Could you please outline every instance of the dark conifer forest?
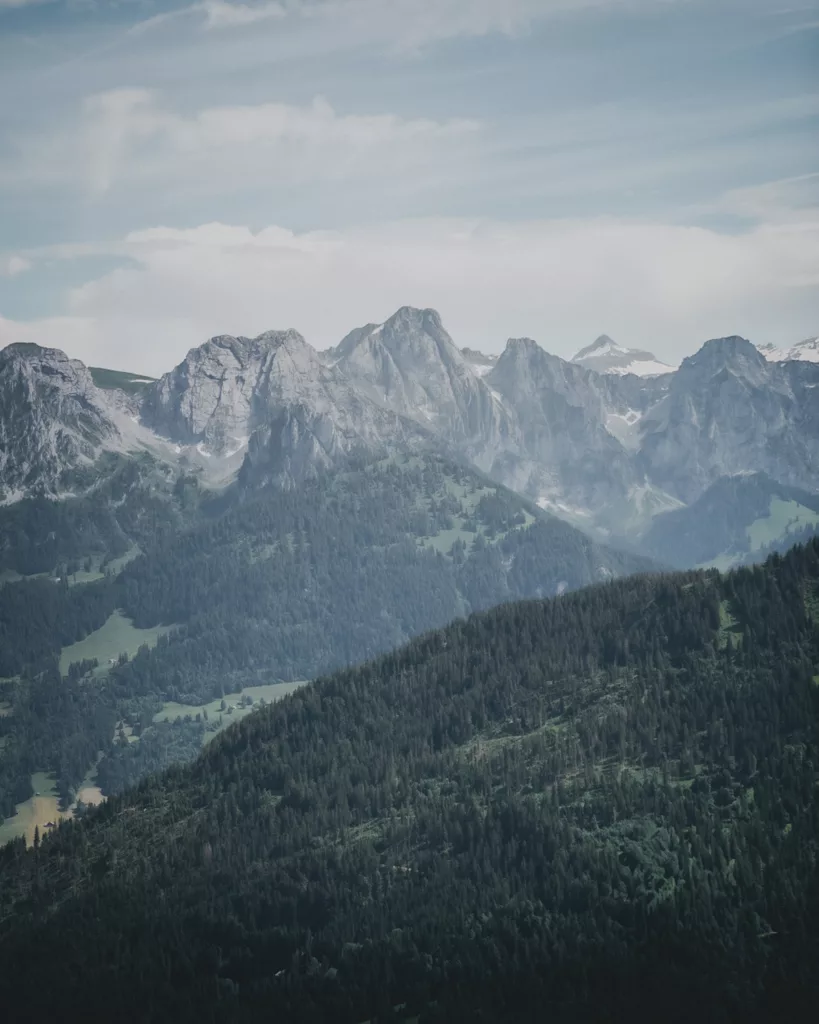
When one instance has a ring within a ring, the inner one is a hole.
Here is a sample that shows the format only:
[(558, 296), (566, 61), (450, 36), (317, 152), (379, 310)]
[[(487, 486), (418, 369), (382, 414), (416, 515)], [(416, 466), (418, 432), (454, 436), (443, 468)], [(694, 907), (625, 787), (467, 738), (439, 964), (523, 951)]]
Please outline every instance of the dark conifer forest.
[[(12, 714), (0, 717), (0, 818), (14, 813), (15, 804), (31, 796), (31, 772), (54, 771), (67, 804), (100, 750), (105, 755), (97, 773), (108, 795), (175, 761), (189, 759), (202, 743), (202, 727), (194, 721), (162, 730), (151, 721), (167, 700), (196, 706), (247, 686), (306, 679), (374, 657), (451, 620), (511, 599), (546, 595), (651, 567), (650, 561), (609, 549), (469, 468), (431, 456), (359, 463), (290, 491), (248, 495), (235, 488), (216, 499), (182, 476), (171, 484), (151, 461), (117, 468), (101, 495), (62, 502), (34, 501), (0, 510), (0, 567), (23, 571), (27, 577), (0, 585), (0, 701), (7, 702)], [(69, 666), (60, 685), (61, 650), (95, 632), (117, 610), (140, 628), (169, 627), (155, 647), (96, 671), (86, 658)], [(138, 729), (142, 740), (132, 749), (112, 741), (119, 719)], [(100, 571), (91, 583), (76, 575), (90, 558)], [(112, 561), (131, 548), (138, 556), (113, 572)]]
[(366, 664), (321, 679), (219, 735), (192, 765), (169, 769), (27, 849), (18, 841), (0, 851), (0, 1006), (16, 1006), (25, 992), (25, 1019), (107, 1021), (335, 1021), (670, 1021), (745, 1022), (813, 1020), (819, 996), (819, 542), (723, 577), (715, 572), (630, 577), (549, 600), (512, 604), (453, 623)]

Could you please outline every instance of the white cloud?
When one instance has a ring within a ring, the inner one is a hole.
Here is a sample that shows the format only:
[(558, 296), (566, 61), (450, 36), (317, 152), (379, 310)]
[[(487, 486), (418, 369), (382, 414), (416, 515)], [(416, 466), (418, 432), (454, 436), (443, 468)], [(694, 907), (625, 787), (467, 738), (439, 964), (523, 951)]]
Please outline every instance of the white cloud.
[(260, 182), (325, 180), (411, 170), (430, 158), (441, 160), (443, 148), (475, 133), (479, 126), (475, 121), (402, 118), (391, 114), (340, 114), (321, 96), (304, 106), (276, 103), (212, 107), (186, 117), (162, 105), (155, 93), (143, 88), (122, 88), (91, 96), (84, 102), (80, 123), (46, 137), (26, 140), (19, 160), (0, 174), (0, 179), (44, 184), (81, 183), (99, 195), (120, 184), (129, 186), (183, 183), (186, 189), (229, 188)]
[(308, 22), (324, 24), (334, 32), (334, 44), (339, 47), (368, 45), (378, 39), (384, 40), (392, 51), (414, 51), (434, 43), (461, 37), (478, 37), (498, 34), (512, 36), (526, 33), (538, 22), (555, 16), (616, 7), (628, 9), (659, 6), (685, 2), (685, 0), (282, 0), (257, 0), (248, 4), (230, 0), (202, 0), (187, 7), (153, 17), (142, 24), (151, 27), (189, 14), (204, 18), (204, 27), (210, 29), (235, 29), (267, 21), (287, 21), (291, 24)]
[(287, 17), (287, 12), (281, 4), (276, 1), (253, 4), (231, 3), (220, 0), (205, 0), (198, 6), (205, 16), (205, 26), (212, 29), (219, 28), (240, 27), (271, 19), (279, 20)]
[(12, 255), (4, 259), (0, 259), (0, 276), (14, 277), (31, 269), (32, 265), (31, 261), (18, 255)]
[(812, 217), (814, 229), (819, 208), (819, 172), (732, 190), (704, 209), (715, 212), (731, 214), (766, 223), (789, 224), (799, 223), (807, 227)]
[(85, 361), (157, 374), (169, 369), (192, 346), (217, 333), (255, 334), (269, 328), (297, 327), (317, 348), (333, 344), (356, 324), (384, 319), (402, 304), (437, 307), (458, 343), (498, 351), (510, 336), (531, 335), (552, 351), (567, 356), (604, 330), (623, 342), (653, 349), (661, 357), (675, 359), (694, 350), (707, 337), (741, 332), (758, 342), (782, 341), (814, 332), (819, 315), (819, 230), (816, 215), (807, 223), (762, 225), (741, 235), (636, 220), (604, 219), (519, 223), (449, 220), (408, 221), (346, 231), (297, 234), (276, 226), (255, 233), (246, 227), (215, 223), (191, 229), (156, 228), (131, 234), (109, 250), (133, 261), (74, 290), (62, 317), (26, 323), (0, 322), (0, 344), (23, 339), (64, 348)]

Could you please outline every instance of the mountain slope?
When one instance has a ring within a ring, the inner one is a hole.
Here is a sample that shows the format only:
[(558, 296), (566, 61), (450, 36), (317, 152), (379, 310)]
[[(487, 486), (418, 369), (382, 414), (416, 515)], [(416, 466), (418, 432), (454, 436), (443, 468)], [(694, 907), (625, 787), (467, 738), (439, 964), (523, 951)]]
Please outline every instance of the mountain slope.
[[(13, 813), (14, 804), (27, 798), (31, 772), (55, 769), (63, 792), (77, 789), (91, 763), (57, 755), (74, 735), (78, 746), (94, 723), (70, 721), (69, 734), (39, 739), (53, 702), (39, 700), (39, 713), (30, 714), (34, 680), (46, 673), (59, 691), (61, 676), (92, 677), (98, 706), (146, 732), (166, 701), (199, 706), (246, 686), (301, 680), (371, 657), (456, 617), (514, 598), (550, 595), (652, 566), (649, 561), (607, 549), (470, 468), (427, 455), (360, 462), (289, 489), (231, 490), (216, 500), (203, 498), (191, 476), (161, 488), (154, 467), (132, 480), (126, 463), (109, 491), (94, 492), (97, 500), (22, 507), (9, 509), (0, 523), (17, 542), (0, 551), (6, 565), (26, 572), (47, 570), (59, 551), (64, 568), (50, 578), (16, 581), (0, 587), (0, 676), (19, 676), (2, 691), (6, 712), (0, 723), (0, 816)], [(150, 743), (121, 748), (109, 733), (100, 767), (111, 791), (160, 766)], [(123, 648), (110, 649), (101, 641), (113, 624), (125, 620), (130, 634), (163, 639), (122, 665), (107, 665)], [(67, 576), (86, 564), (91, 570), (74, 587)], [(52, 544), (37, 545), (37, 528), (55, 536)], [(99, 667), (78, 663), (106, 650)], [(182, 723), (177, 731), (202, 736), (202, 730)], [(81, 640), (84, 655), (69, 654)], [(127, 565), (111, 561), (128, 552)], [(162, 758), (179, 756), (170, 747)]]
[(773, 550), (783, 551), (797, 540), (819, 531), (819, 495), (780, 484), (764, 474), (741, 474), (719, 478), (699, 499), (688, 506), (656, 516), (642, 541), (641, 548), (662, 562), (682, 568), (698, 565), (712, 565), (723, 569), (763, 558)]
[[(0, 999), (10, 1001), (23, 986), (33, 1019), (54, 1019), (67, 1002), (87, 1020), (336, 1021), (407, 1018), (432, 1020), (691, 1021), (809, 1020), (817, 998), (819, 809), (816, 769), (819, 758), (815, 674), (819, 668), (819, 541), (753, 571), (631, 579), (548, 602), (508, 606), (433, 633), (369, 665), (320, 681), (224, 733), (194, 766), (157, 778), (50, 837), (33, 853), (9, 847), (0, 865)], [(51, 984), (35, 984), (45, 957)]]
[(511, 339), (485, 381), (500, 397), (506, 409), (512, 410), (521, 437), (514, 451), (500, 453), (492, 467), (492, 475), (557, 511), (574, 509), (588, 516), (588, 525), (607, 524), (620, 515), (631, 491), (644, 481), (644, 474), (624, 445), (606, 426), (608, 410), (616, 404), (605, 378), (549, 354), (530, 339)]

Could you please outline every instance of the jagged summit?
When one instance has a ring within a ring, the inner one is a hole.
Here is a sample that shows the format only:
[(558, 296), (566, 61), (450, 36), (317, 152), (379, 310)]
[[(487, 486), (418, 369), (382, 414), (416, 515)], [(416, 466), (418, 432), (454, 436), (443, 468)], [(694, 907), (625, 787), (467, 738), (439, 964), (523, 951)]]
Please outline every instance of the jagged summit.
[(528, 337), (508, 338), (504, 351), (498, 361), (499, 362), (509, 353), (516, 355), (537, 352), (546, 352), (534, 339)]
[(500, 412), (490, 390), (480, 379), (444, 327), (440, 314), (435, 310), (404, 306), (381, 325), (362, 327), (348, 334), (335, 350), (333, 365), (365, 388), (367, 393), (382, 405), (402, 415), (444, 431), (452, 439), (479, 438), (483, 440), (497, 432)]
[(59, 350), (55, 349), (47, 349), (35, 343), (29, 342), (15, 342), (8, 345), (4, 348), (0, 349), (0, 360), (10, 359), (15, 357), (22, 358), (34, 357), (46, 352), (58, 352), (66, 358), (69, 358)]
[(475, 349), (468, 347), (463, 347), (460, 351), (463, 356), (470, 362), (483, 365), (493, 365), (497, 360), (497, 355), (493, 354), (487, 354)]
[(771, 344), (760, 346), (759, 350), (767, 360), (774, 362), (799, 361), (819, 363), (819, 337), (812, 337), (804, 340), (788, 348), (780, 348)]
[(591, 344), (580, 350), (571, 361), (576, 364), (600, 373), (621, 375), (632, 374), (643, 377), (659, 376), (673, 371), (673, 367), (660, 361), (653, 353), (643, 350), (622, 348), (609, 336), (603, 333)]
[(189, 352), (181, 364), (145, 390), (142, 411), (142, 421), (157, 432), (182, 444), (202, 443), (217, 453), (244, 446), (253, 430), (263, 421), (271, 410), (289, 402), (305, 400), (323, 391), (334, 375), (332, 369), (323, 364), (318, 354), (296, 330), (268, 331), (253, 338), (224, 335), (215, 337)]
[(713, 374), (727, 368), (744, 376), (750, 375), (756, 378), (762, 375), (766, 380), (770, 368), (767, 360), (751, 342), (740, 336), (736, 335), (720, 338), (708, 339), (697, 352), (683, 360), (679, 373), (686, 374), (693, 372)]
[(486, 354), (470, 347), (465, 347), (460, 350), (463, 357), (466, 362), (475, 374), (480, 377), (486, 376), (497, 363), (498, 356), (493, 354)]
[(70, 359), (62, 350), (26, 343), (10, 345), (0, 351), (0, 502), (9, 502), (30, 493), (55, 495), (70, 489), (75, 471), (93, 463), (104, 448), (117, 448), (120, 443), (115, 404), (95, 387), (90, 373), (81, 361)]
[(594, 354), (601, 355), (613, 351), (619, 353), (626, 351), (619, 346), (606, 334), (601, 334), (594, 342), (582, 349), (574, 356), (573, 361), (578, 362)]

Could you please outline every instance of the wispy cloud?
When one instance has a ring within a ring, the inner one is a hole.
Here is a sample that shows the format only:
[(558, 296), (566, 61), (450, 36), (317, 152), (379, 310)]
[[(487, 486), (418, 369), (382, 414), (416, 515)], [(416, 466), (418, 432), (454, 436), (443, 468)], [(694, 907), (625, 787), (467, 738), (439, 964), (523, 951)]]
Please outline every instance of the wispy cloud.
[(129, 88), (109, 91), (86, 99), (79, 123), (45, 136), (23, 140), (19, 159), (0, 170), (0, 181), (74, 182), (102, 195), (120, 183), (170, 183), (181, 179), (200, 188), (264, 181), (324, 180), (408, 170), (432, 156), (439, 160), (444, 148), (474, 134), (480, 126), (473, 120), (406, 119), (390, 114), (340, 114), (321, 96), (304, 106), (276, 103), (205, 108), (193, 116), (183, 116), (162, 105), (158, 96), (149, 90)]
[(687, 0), (281, 0), (256, 0), (248, 3), (235, 0), (200, 0), (188, 6), (147, 19), (136, 30), (143, 30), (183, 16), (196, 16), (207, 29), (235, 29), (267, 21), (281, 21), (322, 23), (332, 30), (337, 45), (363, 45), (377, 38), (385, 40), (394, 51), (413, 51), (433, 43), (461, 37), (478, 37), (498, 34), (512, 37), (527, 32), (537, 23), (558, 15), (619, 8), (655, 7)]
[(55, 0), (0, 0), (0, 12), (4, 9), (16, 9), (29, 6), (51, 2)]
[(197, 7), (205, 16), (205, 26), (212, 29), (221, 28), (240, 27), (254, 24), (261, 21), (274, 20), (280, 20), (287, 17), (287, 9), (275, 0), (255, 4), (231, 3), (224, 0), (205, 0)]
[(18, 255), (12, 255), (4, 258), (0, 256), (0, 276), (13, 277), (32, 269), (32, 262), (28, 259)]
[(819, 172), (817, 172), (742, 188), (730, 190), (708, 206), (709, 212), (726, 213), (769, 225), (799, 225), (819, 231)]

